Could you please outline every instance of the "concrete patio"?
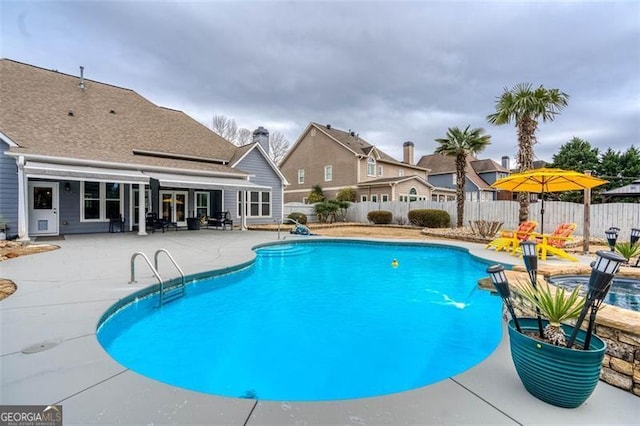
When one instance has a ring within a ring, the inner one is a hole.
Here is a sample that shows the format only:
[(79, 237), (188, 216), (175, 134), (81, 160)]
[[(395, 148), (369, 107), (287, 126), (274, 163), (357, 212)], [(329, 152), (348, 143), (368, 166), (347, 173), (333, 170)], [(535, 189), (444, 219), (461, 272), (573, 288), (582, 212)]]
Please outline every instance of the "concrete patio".
[[(494, 353), (479, 365), (454, 377), (423, 388), (381, 397), (330, 402), (276, 402), (218, 397), (177, 388), (146, 378), (117, 364), (102, 348), (96, 338), (96, 325), (101, 316), (113, 303), (136, 290), (156, 282), (142, 262), (137, 263), (138, 284), (129, 285), (130, 256), (140, 250), (150, 256), (159, 248), (167, 248), (187, 274), (228, 267), (254, 259), (252, 247), (257, 244), (277, 240), (276, 232), (203, 230), (159, 233), (142, 237), (133, 233), (76, 235), (52, 243), (60, 246), (59, 250), (11, 259), (0, 263), (0, 277), (11, 279), (18, 285), (17, 292), (0, 303), (0, 404), (63, 404), (64, 424), (195, 424), (272, 425), (476, 424), (637, 424), (640, 417), (640, 398), (601, 382), (590, 399), (578, 409), (557, 408), (535, 399), (522, 387), (511, 362), (506, 335)], [(484, 249), (484, 244), (447, 242), (470, 249), (474, 255), (512, 264), (517, 258)], [(34, 345), (52, 348), (30, 354), (21, 351)], [(580, 261), (588, 264), (593, 258), (581, 257)], [(170, 274), (168, 264), (161, 271)]]

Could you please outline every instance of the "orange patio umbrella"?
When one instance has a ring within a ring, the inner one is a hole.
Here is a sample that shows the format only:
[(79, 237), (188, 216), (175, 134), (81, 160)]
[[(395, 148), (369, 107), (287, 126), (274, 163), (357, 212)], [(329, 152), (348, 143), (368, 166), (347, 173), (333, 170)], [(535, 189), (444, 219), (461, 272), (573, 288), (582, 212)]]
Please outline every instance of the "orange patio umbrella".
[(607, 183), (608, 181), (589, 175), (575, 171), (553, 168), (541, 168), (513, 174), (505, 178), (497, 180), (491, 186), (498, 189), (514, 192), (528, 192), (541, 193), (542, 204), (541, 205), (541, 233), (544, 233), (544, 194), (550, 192), (559, 192), (590, 189)]

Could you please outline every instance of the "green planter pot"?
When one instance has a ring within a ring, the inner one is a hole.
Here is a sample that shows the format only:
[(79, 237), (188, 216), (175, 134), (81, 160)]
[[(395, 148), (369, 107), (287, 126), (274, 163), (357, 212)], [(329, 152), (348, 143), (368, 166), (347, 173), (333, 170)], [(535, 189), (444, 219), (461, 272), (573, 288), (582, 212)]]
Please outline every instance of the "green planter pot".
[[(589, 350), (578, 350), (555, 346), (520, 333), (515, 328), (512, 319), (508, 325), (511, 353), (516, 370), (525, 388), (533, 395), (539, 399), (553, 405), (568, 408), (578, 407), (588, 399), (598, 383), (606, 346), (606, 342), (592, 334)], [(522, 331), (538, 332), (537, 318), (517, 318)], [(586, 333), (582, 329), (578, 335), (576, 342), (579, 347), (583, 346)], [(574, 329), (570, 326), (561, 325), (568, 337)], [(543, 320), (543, 328), (549, 321)]]

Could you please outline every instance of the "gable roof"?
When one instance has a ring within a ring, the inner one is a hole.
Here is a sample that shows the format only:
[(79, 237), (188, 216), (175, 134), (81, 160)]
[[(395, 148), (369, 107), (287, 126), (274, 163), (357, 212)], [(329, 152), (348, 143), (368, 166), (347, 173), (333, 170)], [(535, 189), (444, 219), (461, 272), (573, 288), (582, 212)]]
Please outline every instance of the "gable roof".
[(282, 165), (308, 132), (313, 128), (317, 129), (350, 151), (355, 155), (363, 157), (367, 157), (372, 156), (376, 158), (376, 161), (398, 165), (406, 168), (410, 168), (422, 171), (427, 171), (418, 165), (412, 165), (398, 161), (375, 146), (371, 144), (354, 132), (337, 129), (329, 125), (322, 125), (312, 121), (302, 133), (294, 145), (287, 154), (280, 164)]
[(412, 180), (416, 180), (422, 184), (432, 189), (436, 187), (420, 176), (416, 175), (406, 175), (408, 176), (399, 177), (383, 178), (371, 180), (366, 181), (358, 183), (357, 186), (362, 187), (374, 186), (389, 185), (397, 185), (397, 184)]
[(136, 168), (161, 168), (241, 176), (248, 175), (229, 166), (238, 148), (181, 111), (160, 107), (131, 90), (87, 79), (83, 79), (84, 89), (79, 86), (80, 81), (78, 77), (2, 58), (0, 67), (0, 131), (19, 146), (10, 148), (11, 154), (21, 154), (28, 158), (76, 159), (102, 162)]
[(272, 160), (262, 147), (259, 142), (254, 142), (238, 147), (235, 153), (231, 160), (231, 166), (236, 167), (250, 152), (254, 151), (258, 151), (273, 170), (279, 177), (284, 184), (285, 185), (289, 185), (288, 181), (277, 166)]
[[(480, 190), (495, 191), (486, 181), (479, 176), (479, 173), (493, 172), (491, 171), (508, 173), (508, 171), (491, 159), (485, 160), (479, 160), (468, 156), (465, 171), (466, 179), (473, 184)], [(430, 175), (436, 175), (456, 173), (455, 157), (442, 154), (432, 154), (430, 155), (425, 155), (419, 160), (418, 164), (423, 167), (431, 169)]]

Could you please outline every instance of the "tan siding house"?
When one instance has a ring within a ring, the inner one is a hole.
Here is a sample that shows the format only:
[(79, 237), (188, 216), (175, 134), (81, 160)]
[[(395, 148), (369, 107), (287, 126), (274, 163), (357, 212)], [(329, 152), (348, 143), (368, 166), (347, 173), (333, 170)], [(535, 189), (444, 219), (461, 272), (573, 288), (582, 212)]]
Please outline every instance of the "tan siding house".
[(373, 146), (354, 132), (336, 129), (329, 125), (322, 125), (312, 122), (307, 126), (279, 166), (289, 184), (284, 193), (284, 202), (304, 202), (314, 186), (319, 185), (328, 199), (334, 198), (340, 189), (347, 187), (355, 188), (357, 195), (357, 201), (384, 201), (430, 199), (433, 188), (427, 181), (428, 169), (416, 166), (413, 162), (413, 142), (405, 142), (403, 147), (404, 157), (402, 162), (395, 159)]

